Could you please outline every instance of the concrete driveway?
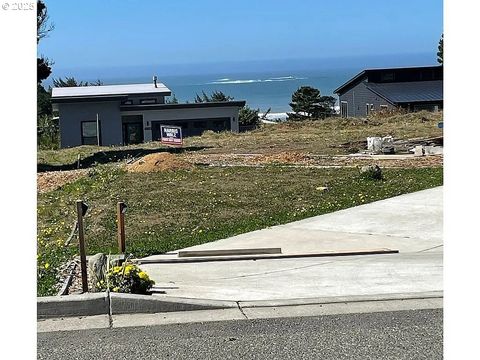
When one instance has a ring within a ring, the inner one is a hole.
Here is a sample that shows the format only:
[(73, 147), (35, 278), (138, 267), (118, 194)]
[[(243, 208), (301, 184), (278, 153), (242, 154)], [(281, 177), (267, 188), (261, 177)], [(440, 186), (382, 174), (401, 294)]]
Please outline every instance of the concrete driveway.
[[(435, 292), (442, 291), (443, 255), (442, 229), (443, 225), (443, 187), (431, 189), (404, 195), (328, 214), (244, 234), (187, 249), (192, 250), (280, 247), (283, 254), (309, 254), (327, 251), (362, 250), (385, 248), (399, 250), (399, 254), (346, 256), (340, 257), (312, 257), (284, 259), (267, 259), (165, 264), (142, 264), (141, 268), (148, 272), (156, 282), (155, 291), (166, 293), (162, 296), (241, 301), (264, 301), (286, 299), (305, 299), (318, 297), (396, 295)], [(145, 259), (162, 259), (176, 257), (176, 252), (166, 255), (152, 256)]]

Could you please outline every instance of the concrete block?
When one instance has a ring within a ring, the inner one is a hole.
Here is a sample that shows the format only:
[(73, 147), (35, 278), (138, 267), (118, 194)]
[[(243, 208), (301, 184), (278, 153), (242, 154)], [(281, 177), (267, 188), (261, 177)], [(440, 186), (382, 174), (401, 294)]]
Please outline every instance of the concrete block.
[(108, 299), (106, 293), (89, 293), (88, 294), (61, 296), (57, 296), (41, 297), (37, 298), (37, 319), (43, 319), (61, 317), (88, 316), (105, 314), (109, 314)]
[(208, 300), (177, 298), (168, 296), (146, 295), (110, 293), (111, 308), (112, 314), (150, 313), (171, 312), (220, 309), (237, 307), (237, 304), (233, 301)]
[(419, 146), (415, 146), (414, 151), (414, 156), (423, 156), (425, 155), (425, 151), (423, 146), (421, 145), (417, 145)]
[(443, 154), (443, 147), (439, 146), (426, 146), (424, 147), (425, 155), (438, 155)]

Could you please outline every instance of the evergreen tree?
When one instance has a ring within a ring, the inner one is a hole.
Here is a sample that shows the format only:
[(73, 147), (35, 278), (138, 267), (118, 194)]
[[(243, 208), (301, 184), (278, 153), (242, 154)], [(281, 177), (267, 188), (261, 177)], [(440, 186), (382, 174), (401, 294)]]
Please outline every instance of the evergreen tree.
[[(54, 29), (54, 25), (51, 23), (49, 23), (49, 17), (46, 6), (43, 1), (39, 0), (37, 2), (37, 45), (40, 40), (48, 36), (48, 33)], [(53, 65), (52, 61), (42, 55), (37, 58), (37, 83), (41, 83), (41, 81), (45, 80), (51, 73), (51, 65)]]
[(298, 89), (292, 94), (292, 102), (289, 104), (292, 109), (294, 113), (292, 117), (301, 118), (309, 118), (314, 117), (318, 115), (321, 109), (320, 101), (321, 102), (320, 90), (309, 86), (303, 86)]
[(441, 64), (443, 64), (443, 32), (439, 41), (438, 47), (437, 58), (437, 62)]
[(239, 110), (239, 125), (242, 126), (253, 126), (251, 125), (258, 126), (260, 123), (260, 121), (258, 113), (259, 113), (259, 109), (252, 109), (247, 106), (245, 106)]

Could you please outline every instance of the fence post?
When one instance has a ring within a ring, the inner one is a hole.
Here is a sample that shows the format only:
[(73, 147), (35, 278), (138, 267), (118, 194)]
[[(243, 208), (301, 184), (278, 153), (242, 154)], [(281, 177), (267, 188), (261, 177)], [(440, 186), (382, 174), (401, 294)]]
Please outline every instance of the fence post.
[(118, 246), (120, 254), (125, 254), (126, 245), (125, 242), (125, 214), (127, 206), (124, 202), (118, 202), (117, 205), (117, 224), (118, 242)]
[(77, 203), (77, 217), (78, 227), (79, 245), (81, 268), (82, 286), (82, 290), (84, 293), (88, 292), (88, 286), (87, 269), (85, 247), (84, 231), (83, 218), (87, 212), (88, 206), (81, 200), (77, 200), (76, 205)]

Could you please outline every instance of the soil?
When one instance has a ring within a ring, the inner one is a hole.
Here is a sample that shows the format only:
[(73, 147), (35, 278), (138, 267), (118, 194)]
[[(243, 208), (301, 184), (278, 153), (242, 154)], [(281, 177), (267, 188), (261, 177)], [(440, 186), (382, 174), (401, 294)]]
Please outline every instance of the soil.
[(194, 168), (192, 164), (184, 160), (177, 155), (168, 153), (155, 153), (147, 155), (131, 164), (127, 165), (127, 171), (132, 172), (154, 172), (159, 171), (178, 170), (182, 170)]
[(37, 193), (43, 193), (55, 190), (64, 185), (73, 182), (82, 177), (87, 175), (89, 169), (78, 169), (80, 170), (61, 171), (57, 171), (38, 173), (37, 176)]
[(418, 157), (409, 157), (402, 159), (393, 157), (390, 159), (386, 158), (382, 159), (365, 157), (341, 156), (326, 156), (297, 152), (284, 152), (275, 154), (209, 154), (191, 153), (184, 156), (185, 160), (193, 164), (215, 166), (262, 166), (270, 164), (278, 164), (296, 166), (329, 167), (360, 167), (364, 165), (376, 164), (381, 167), (388, 168), (434, 167), (443, 165), (443, 156), (439, 155)]

